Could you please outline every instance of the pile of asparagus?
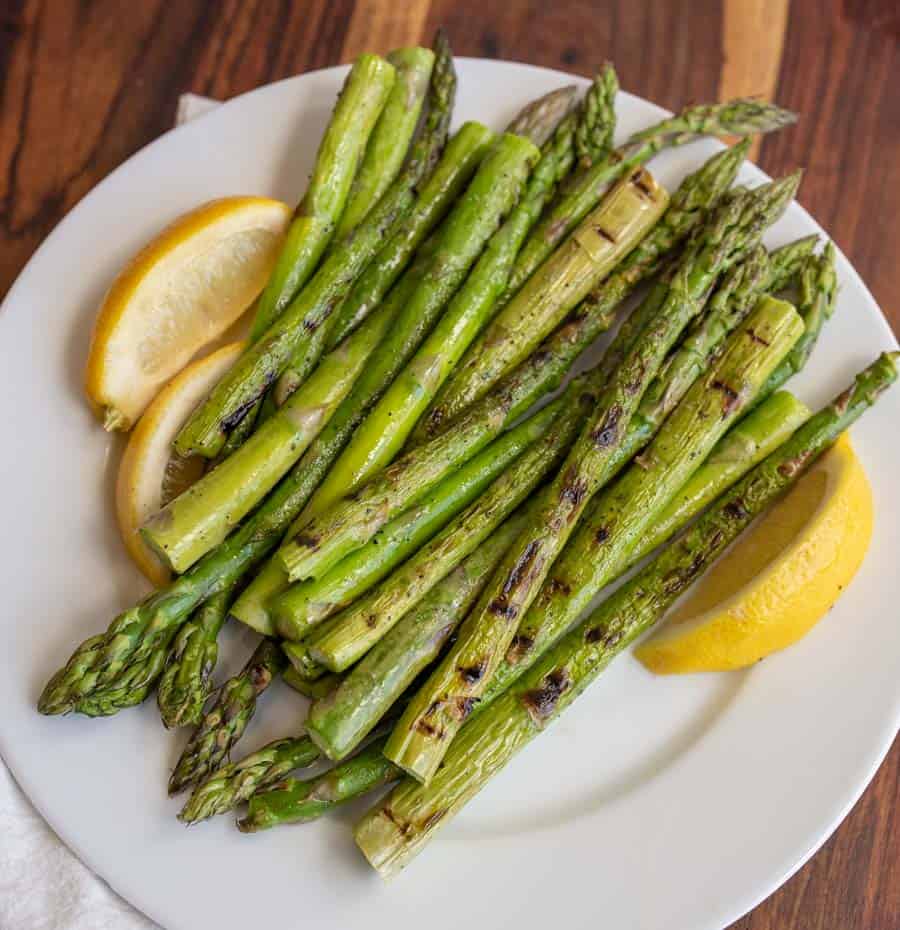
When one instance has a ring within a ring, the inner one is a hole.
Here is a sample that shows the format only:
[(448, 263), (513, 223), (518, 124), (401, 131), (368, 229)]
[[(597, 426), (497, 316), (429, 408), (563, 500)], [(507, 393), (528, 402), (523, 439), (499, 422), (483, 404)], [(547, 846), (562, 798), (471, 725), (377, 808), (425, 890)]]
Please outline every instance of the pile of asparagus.
[[(810, 237), (767, 252), (760, 239), (797, 192), (799, 173), (750, 190), (732, 186), (752, 135), (778, 129), (795, 118), (783, 109), (749, 100), (690, 107), (614, 146), (616, 75), (606, 65), (581, 100), (570, 86), (532, 102), (499, 134), (474, 121), (449, 134), (456, 82), (451, 51), (440, 33), (433, 46), (359, 57), (346, 80), (273, 274), (258, 303), (249, 347), (179, 431), (176, 452), (209, 460), (205, 476), (152, 517), (142, 533), (177, 577), (80, 645), (40, 695), (40, 712), (107, 715), (143, 701), (155, 689), (164, 725), (195, 727), (169, 782), (170, 793), (194, 788), (179, 817), (189, 824), (250, 802), (241, 831), (312, 820), (343, 802), (396, 783), (356, 827), (356, 843), (384, 876), (404, 865), (514, 753), (559, 715), (612, 659), (661, 617), (677, 596), (856, 419), (895, 378), (895, 356), (881, 356), (827, 407), (813, 415), (781, 386), (805, 364), (836, 302), (834, 250)], [(313, 702), (289, 735), (235, 762), (228, 761), (262, 695), (279, 676)], [(667, 192), (644, 167), (659, 151), (717, 134), (742, 137)], [(244, 622), (262, 635), (242, 671), (214, 691), (217, 640), (225, 622)], [(617, 322), (619, 326), (598, 365), (571, 377), (581, 354)], [(599, 591), (654, 551), (653, 559), (586, 618), (584, 613)], [(322, 775), (303, 779), (291, 774), (325, 758), (336, 764)]]

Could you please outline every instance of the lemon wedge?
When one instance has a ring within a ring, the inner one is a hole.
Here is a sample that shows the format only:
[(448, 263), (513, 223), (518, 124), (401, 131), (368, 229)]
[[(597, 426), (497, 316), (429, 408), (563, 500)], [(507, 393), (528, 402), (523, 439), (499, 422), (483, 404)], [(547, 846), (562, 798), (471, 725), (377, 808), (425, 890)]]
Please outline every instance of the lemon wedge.
[(95, 323), (86, 375), (86, 391), (107, 430), (128, 430), (161, 388), (201, 349), (226, 331), (262, 291), (274, 264), (292, 212), (283, 202), (260, 197), (229, 197), (209, 202), (177, 219), (142, 250), (119, 273), (104, 300)]
[(651, 671), (666, 674), (743, 668), (798, 641), (822, 618), (854, 576), (865, 556), (872, 534), (874, 511), (870, 484), (848, 438), (842, 437), (798, 482), (782, 501), (761, 517), (707, 573), (659, 631), (636, 648), (636, 657)]
[(161, 586), (169, 580), (170, 572), (142, 539), (137, 529), (154, 513), (200, 477), (205, 463), (200, 458), (181, 459), (172, 450), (173, 439), (187, 418), (220, 378), (236, 361), (244, 347), (243, 343), (237, 342), (226, 345), (210, 355), (190, 364), (161, 391), (146, 410), (131, 434), (119, 467), (116, 492), (117, 519), (125, 546), (137, 566), (154, 585)]

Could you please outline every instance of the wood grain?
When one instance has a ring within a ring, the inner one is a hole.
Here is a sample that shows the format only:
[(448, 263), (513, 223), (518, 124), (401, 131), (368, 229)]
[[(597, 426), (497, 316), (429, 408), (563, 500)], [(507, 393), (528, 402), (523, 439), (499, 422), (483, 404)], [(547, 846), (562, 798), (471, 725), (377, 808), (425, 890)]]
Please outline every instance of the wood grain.
[[(4, 294), (39, 243), (78, 200), (121, 162), (172, 124), (179, 94), (188, 90), (224, 99), (278, 78), (348, 60), (360, 51), (428, 40), (437, 25), (446, 26), (457, 54), (519, 60), (589, 75), (606, 59), (614, 60), (624, 88), (672, 108), (722, 94), (760, 93), (804, 114), (798, 126), (763, 141), (759, 162), (771, 174), (806, 166), (800, 200), (828, 229), (867, 282), (896, 328), (900, 331), (900, 264), (895, 255), (900, 236), (900, 3), (891, 0), (643, 0), (264, 0), (1, 0), (0, 21), (0, 294)], [(896, 744), (869, 789), (823, 850), (778, 892), (735, 925), (733, 930), (896, 930), (900, 925), (900, 831), (896, 813), (900, 789), (900, 748)]]
[[(753, 96), (769, 101), (774, 99), (781, 61), (789, 7), (788, 0), (725, 0), (722, 28), (723, 61), (719, 81), (719, 99)], [(748, 157), (756, 162), (761, 146), (761, 139), (753, 139)]]

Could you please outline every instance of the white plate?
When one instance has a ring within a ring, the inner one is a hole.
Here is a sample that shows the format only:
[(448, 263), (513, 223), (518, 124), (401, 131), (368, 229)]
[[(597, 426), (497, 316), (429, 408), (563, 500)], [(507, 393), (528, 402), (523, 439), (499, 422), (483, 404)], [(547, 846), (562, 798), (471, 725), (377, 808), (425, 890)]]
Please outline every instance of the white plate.
[[(854, 430), (854, 441), (870, 475), (879, 506), (875, 540), (861, 572), (830, 615), (799, 645), (741, 674), (654, 679), (630, 655), (622, 656), (564, 719), (511, 764), (394, 884), (383, 886), (355, 849), (348, 829), (359, 808), (322, 822), (244, 838), (226, 816), (188, 831), (173, 819), (180, 803), (165, 798), (165, 779), (185, 738), (164, 733), (153, 702), (109, 720), (42, 718), (33, 708), (41, 686), (82, 638), (101, 629), (145, 590), (119, 544), (113, 518), (112, 479), (119, 451), (90, 417), (80, 389), (90, 324), (99, 300), (121, 262), (176, 215), (209, 198), (246, 192), (297, 198), (345, 68), (308, 74), (248, 94), (149, 145), (98, 186), (53, 232), (23, 272), (0, 313), (0, 513), (0, 561), (5, 608), (0, 616), (0, 751), (26, 792), (67, 845), (129, 901), (170, 930), (313, 924), (324, 928), (390, 930), (455, 928), (471, 919), (494, 927), (594, 927), (717, 930), (743, 914), (785, 880), (827, 838), (860, 794), (891, 743), (900, 715), (900, 571), (900, 484), (900, 388), (895, 388)], [(840, 306), (797, 390), (809, 403), (822, 403), (894, 339), (870, 295), (845, 259), (839, 258)], [(476, 117), (499, 129), (526, 100), (572, 79), (556, 72), (515, 64), (462, 59), (456, 121)], [(299, 727), (303, 706), (280, 684), (267, 699), (240, 748), (240, 754)], [(670, 187), (716, 149), (712, 141), (660, 157), (651, 168)], [(619, 98), (620, 136), (661, 117), (661, 109), (623, 93)], [(820, 229), (795, 204), (772, 232), (771, 245)], [(231, 672), (250, 649), (250, 634), (234, 630), (221, 671)], [(744, 181), (763, 177), (748, 165)]]

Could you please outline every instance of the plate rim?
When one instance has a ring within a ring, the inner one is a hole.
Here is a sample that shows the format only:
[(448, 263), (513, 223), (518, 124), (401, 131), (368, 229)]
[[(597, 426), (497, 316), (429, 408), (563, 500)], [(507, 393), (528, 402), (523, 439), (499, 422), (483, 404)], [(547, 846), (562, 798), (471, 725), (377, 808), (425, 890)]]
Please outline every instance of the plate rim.
[[(107, 174), (74, 205), (40, 243), (18, 274), (0, 304), (0, 333), (4, 325), (3, 320), (12, 316), (10, 308), (15, 301), (30, 268), (39, 262), (44, 251), (51, 249), (53, 241), (64, 235), (75, 214), (101, 196), (108, 185), (136, 159), (158, 146), (162, 146), (171, 135), (199, 132), (209, 120), (223, 117), (229, 107), (253, 96), (263, 96), (281, 85), (301, 82), (315, 76), (344, 75), (351, 66), (344, 64), (315, 69), (286, 77), (251, 89), (221, 102), (216, 108), (182, 125), (173, 127), (139, 148)], [(867, 789), (891, 748), (900, 725), (900, 688), (898, 688), (893, 725), (887, 724), (880, 744), (868, 757), (865, 777), (856, 780), (843, 799), (833, 799), (831, 806), (838, 812), (826, 820), (808, 844), (805, 852), (791, 864), (777, 867), (778, 874), (763, 887), (750, 891), (733, 907), (718, 915), (710, 913), (709, 930), (724, 928), (748, 913), (769, 897), (803, 867), (821, 848), (845, 819)], [(124, 892), (120, 882), (106, 877), (90, 856), (84, 852), (78, 839), (62, 828), (27, 788), (28, 779), (10, 760), (11, 754), (4, 750), (3, 735), (0, 730), (0, 755), (23, 794), (48, 826), (81, 863), (118, 895), (120, 899), (148, 919), (163, 926), (155, 907), (145, 907), (140, 893)], [(849, 274), (869, 305), (885, 340), (898, 347), (898, 340), (870, 289), (834, 239), (798, 199), (795, 204), (819, 234), (833, 243)], [(581, 89), (590, 81), (585, 77), (557, 69), (514, 60), (454, 56), (455, 62), (503, 68), (509, 66), (523, 68), (577, 84)], [(653, 108), (662, 116), (671, 115), (670, 111), (647, 99), (623, 90), (622, 96)], [(746, 162), (759, 180), (769, 180), (769, 176), (753, 162)]]

